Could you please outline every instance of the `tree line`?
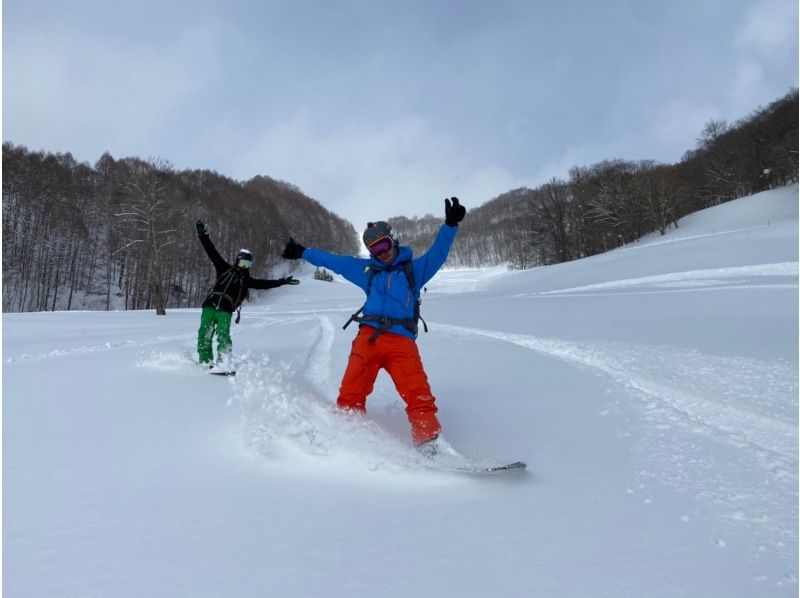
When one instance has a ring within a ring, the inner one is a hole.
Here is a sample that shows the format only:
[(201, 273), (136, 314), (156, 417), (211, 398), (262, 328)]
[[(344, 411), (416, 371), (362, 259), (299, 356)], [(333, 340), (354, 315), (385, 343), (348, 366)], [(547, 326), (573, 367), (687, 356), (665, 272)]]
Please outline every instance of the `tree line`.
[[(263, 277), (280, 261), (279, 255), (290, 233), (306, 244), (353, 256), (362, 248), (354, 227), (290, 184), (261, 175), (242, 183), (208, 170), (176, 171), (166, 160), (115, 159), (106, 152), (94, 166), (76, 162), (72, 155), (34, 152), (6, 141), (3, 145), (3, 312), (67, 309), (154, 309), (161, 314), (169, 307), (197, 307), (213, 282), (214, 271), (196, 239), (193, 222), (200, 217), (209, 224), (213, 240), (223, 256), (233, 257), (244, 246), (255, 253), (254, 276)], [(591, 166), (571, 168), (567, 180), (554, 179), (534, 189), (517, 188), (469, 211), (447, 261), (450, 267), (480, 267), (503, 264), (522, 269), (563, 262), (604, 252), (658, 231), (662, 235), (688, 213), (798, 180), (798, 93), (796, 89), (734, 124), (713, 120), (706, 124), (693, 147), (677, 164), (662, 164), (647, 160), (607, 160)], [(428, 249), (442, 221), (440, 215), (409, 218), (401, 216), (389, 219), (404, 241), (419, 255)]]
[[(505, 263), (521, 269), (564, 262), (611, 250), (657, 231), (662, 235), (687, 214), (737, 198), (798, 181), (798, 93), (796, 89), (734, 124), (715, 120), (709, 121), (697, 137), (695, 149), (688, 151), (677, 164), (661, 164), (653, 161), (607, 160), (591, 166), (571, 168), (567, 180), (554, 179), (534, 189), (523, 188), (513, 190), (469, 211), (451, 251), (447, 265), (455, 267), (479, 267)], [(389, 220), (416, 253), (425, 251), (431, 244), (442, 219), (428, 215), (420, 218), (395, 217)]]
[(5, 141), (3, 145), (3, 312), (85, 309), (154, 309), (162, 315), (168, 307), (194, 307), (200, 304), (214, 280), (214, 272), (196, 237), (194, 222), (198, 217), (208, 223), (213, 240), (220, 253), (232, 260), (239, 248), (248, 248), (256, 255), (252, 275), (264, 278), (279, 261), (284, 243), (291, 233), (316, 246), (341, 253), (356, 253), (360, 245), (353, 225), (329, 211), (290, 184), (261, 175), (242, 183), (208, 170), (177, 171), (163, 159), (114, 158), (106, 152), (94, 166), (77, 162), (70, 154), (37, 153)]

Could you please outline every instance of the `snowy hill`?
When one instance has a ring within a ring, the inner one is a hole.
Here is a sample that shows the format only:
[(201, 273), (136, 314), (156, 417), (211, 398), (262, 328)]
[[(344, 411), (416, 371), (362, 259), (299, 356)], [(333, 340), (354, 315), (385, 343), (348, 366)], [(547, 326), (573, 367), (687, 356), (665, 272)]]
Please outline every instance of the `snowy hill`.
[(431, 329), (418, 340), (448, 441), (474, 462), (527, 461), (524, 474), (483, 477), (433, 471), (412, 451), (402, 403), (385, 373), (378, 378), (366, 421), (344, 417), (332, 410), (354, 331), (340, 329), (364, 294), (340, 279), (330, 284), (302, 276), (303, 284), (258, 294), (233, 332), (239, 372), (235, 378), (210, 377), (193, 365), (199, 310), (177, 310), (160, 319), (151, 312), (68, 312), (3, 315), (4, 488), (4, 596), (301, 596), (636, 596), (797, 596), (798, 587), (798, 191), (797, 185), (745, 198), (684, 218), (679, 229), (606, 254), (533, 271), (445, 271), (429, 283), (422, 311)]

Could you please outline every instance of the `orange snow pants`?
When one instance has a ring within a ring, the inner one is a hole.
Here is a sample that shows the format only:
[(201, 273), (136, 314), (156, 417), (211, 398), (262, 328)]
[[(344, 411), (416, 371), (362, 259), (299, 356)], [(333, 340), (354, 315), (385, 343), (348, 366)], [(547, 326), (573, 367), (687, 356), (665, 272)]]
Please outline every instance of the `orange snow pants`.
[(382, 368), (388, 372), (407, 407), (406, 412), (411, 425), (413, 442), (418, 444), (434, 438), (439, 434), (441, 427), (436, 415), (437, 409), (415, 341), (407, 337), (389, 332), (382, 332), (372, 344), (367, 340), (376, 332), (372, 326), (362, 326), (353, 342), (348, 364), (342, 380), (337, 403), (338, 407), (346, 410), (365, 411), (366, 399), (372, 391), (378, 372)]

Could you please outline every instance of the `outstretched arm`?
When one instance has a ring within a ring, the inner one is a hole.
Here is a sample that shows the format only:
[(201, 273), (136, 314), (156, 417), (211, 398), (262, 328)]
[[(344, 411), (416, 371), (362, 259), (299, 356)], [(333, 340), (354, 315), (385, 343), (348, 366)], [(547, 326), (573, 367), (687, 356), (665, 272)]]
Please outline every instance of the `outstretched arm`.
[(300, 281), (290, 276), (275, 280), (250, 278), (248, 280), (248, 287), (255, 289), (269, 289), (287, 285), (296, 285), (300, 284)]
[(354, 257), (338, 255), (314, 248), (307, 248), (300, 244), (290, 237), (282, 254), (285, 259), (298, 259), (303, 258), (314, 266), (327, 268), (362, 288), (366, 290), (367, 276), (365, 268), (370, 261)]
[(308, 262), (315, 266), (329, 269), (342, 276), (349, 281), (363, 288), (366, 288), (367, 275), (365, 269), (370, 260), (334, 254), (321, 250), (313, 248), (309, 248), (305, 252), (303, 256)]

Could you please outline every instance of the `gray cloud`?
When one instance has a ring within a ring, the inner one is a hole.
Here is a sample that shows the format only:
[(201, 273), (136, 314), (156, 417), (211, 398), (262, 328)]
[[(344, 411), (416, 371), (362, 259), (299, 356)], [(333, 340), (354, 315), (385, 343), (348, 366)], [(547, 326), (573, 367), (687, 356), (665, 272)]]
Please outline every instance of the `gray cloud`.
[(613, 158), (678, 161), (709, 118), (735, 120), (797, 85), (797, 5), (793, 0), (679, 0), (673, 3), (618, 0), (602, 3), (568, 1), (554, 5), (518, 0), (497, 3), (463, 0), (395, 2), (346, 0), (183, 2), (73, 0), (68, 4), (23, 0), (4, 2), (4, 139), (36, 149), (73, 152), (77, 159), (94, 162), (106, 149), (116, 156), (162, 156), (181, 168), (208, 168), (241, 180), (261, 173), (289, 181), (359, 226), (364, 220), (395, 215), (439, 214), (444, 196), (459, 195), (467, 205), (476, 206), (509, 189), (566, 176), (570, 167)]

